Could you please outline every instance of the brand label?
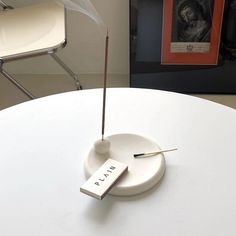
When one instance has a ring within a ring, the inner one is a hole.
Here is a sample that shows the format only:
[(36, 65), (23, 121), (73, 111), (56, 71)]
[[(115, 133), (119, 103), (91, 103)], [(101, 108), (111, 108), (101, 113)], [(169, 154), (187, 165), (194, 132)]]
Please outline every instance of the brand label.
[(80, 191), (88, 195), (96, 198), (101, 200), (109, 191), (124, 173), (128, 170), (128, 166), (125, 164), (112, 159), (108, 159), (88, 180), (81, 186)]

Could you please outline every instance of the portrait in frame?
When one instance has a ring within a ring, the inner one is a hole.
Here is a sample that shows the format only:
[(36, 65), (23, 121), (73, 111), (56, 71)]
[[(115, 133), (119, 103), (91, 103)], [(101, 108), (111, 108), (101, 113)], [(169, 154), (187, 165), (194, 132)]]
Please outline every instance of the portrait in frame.
[(170, 0), (168, 1), (163, 1), (163, 16), (162, 39), (162, 48), (161, 63), (164, 64), (204, 65), (216, 65), (218, 62), (218, 58), (220, 42), (221, 29), (224, 5), (224, 0)]

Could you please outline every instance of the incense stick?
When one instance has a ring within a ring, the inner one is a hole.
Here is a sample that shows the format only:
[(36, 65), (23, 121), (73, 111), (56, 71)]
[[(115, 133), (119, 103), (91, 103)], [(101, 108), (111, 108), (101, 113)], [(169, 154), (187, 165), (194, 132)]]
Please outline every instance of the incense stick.
[(103, 94), (103, 100), (102, 117), (102, 140), (104, 140), (105, 123), (105, 119), (106, 103), (106, 95), (107, 79), (107, 72), (108, 56), (108, 47), (109, 41), (108, 30), (107, 28), (107, 33), (105, 41), (105, 60), (104, 73), (104, 77)]
[(156, 152), (144, 153), (140, 153), (132, 155), (136, 158), (138, 157), (151, 156), (157, 155), (165, 152), (168, 152), (177, 150), (177, 148), (172, 149), (162, 150)]

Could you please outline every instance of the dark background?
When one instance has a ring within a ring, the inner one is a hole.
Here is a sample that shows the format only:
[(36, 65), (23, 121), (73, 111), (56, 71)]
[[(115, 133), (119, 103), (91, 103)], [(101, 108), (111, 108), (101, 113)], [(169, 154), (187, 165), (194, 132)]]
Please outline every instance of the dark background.
[(160, 89), (178, 92), (189, 93), (206, 93), (229, 94), (236, 94), (236, 54), (234, 50), (236, 47), (236, 9), (230, 7), (230, 3), (234, 1), (226, 1), (224, 19), (222, 27), (222, 33), (220, 51), (218, 65), (214, 66), (203, 66), (165, 65), (160, 65), (161, 57), (161, 45), (163, 0), (130, 0), (130, 86), (134, 87)]

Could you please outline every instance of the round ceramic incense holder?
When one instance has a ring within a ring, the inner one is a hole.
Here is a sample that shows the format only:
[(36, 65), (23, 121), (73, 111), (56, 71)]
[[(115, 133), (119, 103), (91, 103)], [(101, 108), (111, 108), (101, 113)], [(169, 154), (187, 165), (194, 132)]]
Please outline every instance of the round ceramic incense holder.
[(108, 153), (102, 154), (95, 151), (95, 147), (92, 148), (89, 153), (85, 160), (84, 164), (85, 172), (86, 177), (89, 178), (106, 160), (110, 158), (124, 163), (128, 165), (128, 172), (121, 177), (121, 178), (110, 191), (109, 194), (119, 196), (130, 196), (142, 193), (150, 189), (156, 185), (160, 181), (164, 174), (165, 170), (165, 159), (162, 153), (157, 155), (139, 158), (134, 158), (134, 154), (137, 153), (152, 152), (160, 150), (159, 146), (154, 142), (144, 137), (138, 135), (130, 134), (117, 134), (106, 137), (106, 140), (109, 140), (111, 145)]

